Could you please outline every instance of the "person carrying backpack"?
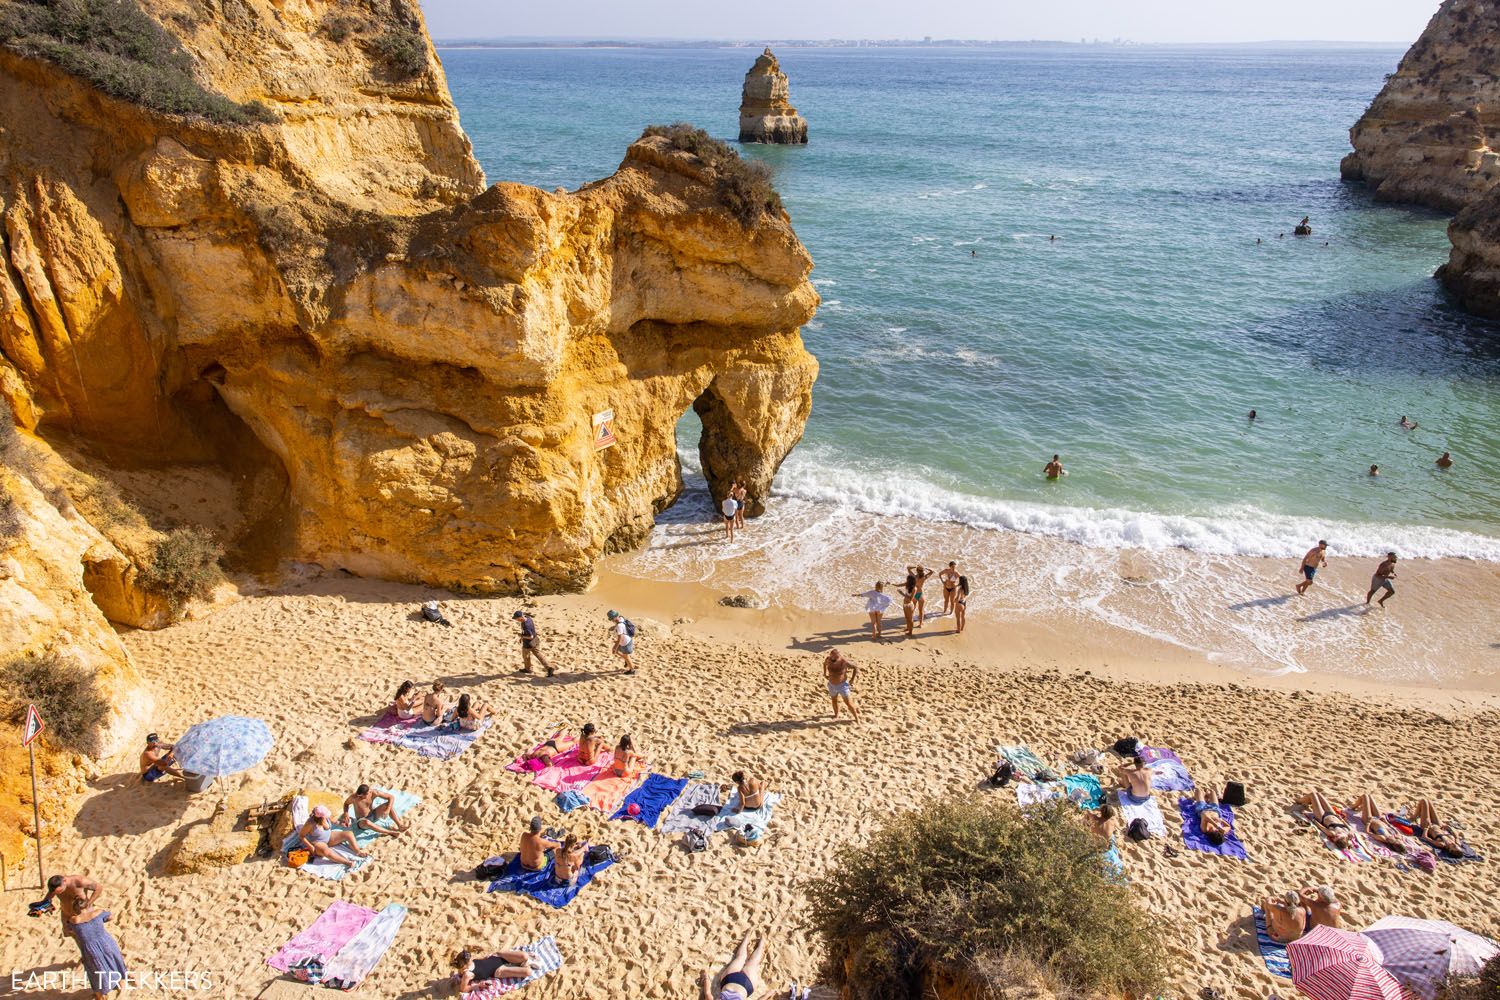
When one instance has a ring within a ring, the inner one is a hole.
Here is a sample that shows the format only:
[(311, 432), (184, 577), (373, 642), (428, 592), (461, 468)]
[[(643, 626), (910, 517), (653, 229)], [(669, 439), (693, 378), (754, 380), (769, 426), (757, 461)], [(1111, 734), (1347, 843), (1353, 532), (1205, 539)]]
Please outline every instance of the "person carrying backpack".
[(625, 673), (634, 674), (636, 670), (632, 659), (636, 629), (633, 622), (611, 609), (606, 616), (612, 624), (612, 652), (622, 657), (625, 663)]

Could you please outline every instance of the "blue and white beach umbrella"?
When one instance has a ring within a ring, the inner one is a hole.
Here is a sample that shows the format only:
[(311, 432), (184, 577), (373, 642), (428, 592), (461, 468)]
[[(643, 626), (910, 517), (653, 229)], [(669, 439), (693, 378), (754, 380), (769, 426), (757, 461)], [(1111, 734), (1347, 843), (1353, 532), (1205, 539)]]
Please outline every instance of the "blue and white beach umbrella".
[(243, 771), (258, 764), (275, 744), (270, 730), (262, 720), (235, 716), (225, 716), (194, 725), (176, 742), (174, 757), (177, 765), (186, 771), (215, 778)]

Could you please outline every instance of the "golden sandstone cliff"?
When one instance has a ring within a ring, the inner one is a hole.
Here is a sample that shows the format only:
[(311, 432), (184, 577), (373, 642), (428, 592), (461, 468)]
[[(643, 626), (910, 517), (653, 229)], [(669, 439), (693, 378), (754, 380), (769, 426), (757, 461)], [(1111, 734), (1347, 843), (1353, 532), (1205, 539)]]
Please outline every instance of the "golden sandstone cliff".
[(1500, 210), (1496, 187), (1500, 179), (1500, 152), (1491, 147), (1491, 138), (1500, 128), (1500, 4), (1493, 0), (1446, 0), (1351, 132), (1353, 150), (1340, 167), (1346, 179), (1366, 182), (1381, 200), (1414, 203), (1459, 213), (1450, 227), (1451, 257), (1438, 276), (1466, 307), (1478, 312), (1500, 315), (1500, 244), (1495, 241)]
[(739, 141), (784, 144), (805, 144), (808, 140), (807, 122), (790, 103), (788, 79), (771, 50), (767, 47), (746, 74), (743, 86), (739, 122)]
[[(81, 659), (129, 670), (103, 614), (130, 624), (160, 624), (137, 580), (128, 540), (102, 531), (50, 484), (44, 470), (60, 456), (138, 480), (152, 469), (211, 469), (237, 508), (230, 556), (251, 567), (296, 559), (376, 576), (477, 590), (556, 590), (586, 586), (598, 554), (638, 543), (682, 487), (673, 429), (689, 407), (702, 417), (702, 462), (716, 495), (738, 476), (762, 499), (778, 466), (803, 433), (817, 366), (798, 334), (817, 306), (809, 257), (777, 203), (726, 205), (724, 171), (659, 135), (632, 144), (615, 175), (571, 193), (483, 182), (416, 6), (403, 0), (157, 0), (140, 8), (165, 30), (199, 83), (231, 104), (258, 102), (243, 125), (167, 113), (109, 95), (68, 67), (72, 42), (14, 41), (0, 50), (0, 395), (14, 416), (13, 444), (43, 458), (6, 470), (6, 494), (27, 513), (0, 543), (1, 654), (78, 646)], [(613, 410), (614, 447), (595, 450), (595, 415)], [(19, 0), (0, 0), (0, 22), (35, 11)], [(84, 8), (121, 7), (117, 0), (79, 0)]]

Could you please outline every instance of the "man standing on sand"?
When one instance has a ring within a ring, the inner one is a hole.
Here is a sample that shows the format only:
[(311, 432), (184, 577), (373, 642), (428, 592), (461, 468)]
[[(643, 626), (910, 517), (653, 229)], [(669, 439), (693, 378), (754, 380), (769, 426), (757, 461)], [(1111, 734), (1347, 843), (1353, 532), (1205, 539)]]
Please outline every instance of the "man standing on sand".
[(950, 561), (945, 569), (939, 573), (939, 578), (943, 588), (943, 608), (941, 613), (945, 615), (954, 611), (958, 592), (958, 583), (961, 573), (957, 570), (955, 561)]
[(634, 648), (634, 635), (635, 629), (632, 623), (614, 610), (609, 610), (606, 617), (612, 624), (612, 652), (623, 658), (626, 667), (625, 674), (634, 674), (636, 670), (632, 659)]
[(1312, 586), (1316, 572), (1320, 568), (1326, 567), (1326, 550), (1329, 544), (1324, 540), (1319, 540), (1316, 546), (1308, 551), (1304, 556), (1300, 565), (1300, 571), (1305, 579), (1296, 585), (1296, 591), (1299, 596), (1305, 595), (1306, 591)]
[(859, 715), (852, 701), (852, 684), (856, 677), (859, 668), (836, 649), (831, 649), (823, 661), (823, 670), (832, 704), (834, 720), (839, 718), (840, 700), (846, 706), (853, 721), (859, 722)]
[(533, 619), (523, 611), (518, 610), (513, 613), (513, 620), (518, 623), (523, 661), (523, 669), (518, 673), (533, 674), (531, 661), (534, 656), (543, 666), (547, 677), (554, 676), (555, 670), (540, 650), (539, 636)]
[(1372, 578), (1372, 584), (1364, 603), (1368, 605), (1376, 592), (1382, 589), (1386, 591), (1380, 598), (1376, 605), (1383, 607), (1384, 603), (1396, 592), (1392, 580), (1396, 575), (1397, 554), (1391, 551), (1383, 562), (1379, 564)]
[(1044, 468), (1044, 474), (1048, 480), (1056, 480), (1067, 474), (1058, 455), (1055, 453), (1051, 460)]
[(732, 543), (734, 539), (734, 534), (738, 512), (738, 504), (733, 495), (733, 487), (721, 502), (720, 508), (724, 521), (727, 541)]

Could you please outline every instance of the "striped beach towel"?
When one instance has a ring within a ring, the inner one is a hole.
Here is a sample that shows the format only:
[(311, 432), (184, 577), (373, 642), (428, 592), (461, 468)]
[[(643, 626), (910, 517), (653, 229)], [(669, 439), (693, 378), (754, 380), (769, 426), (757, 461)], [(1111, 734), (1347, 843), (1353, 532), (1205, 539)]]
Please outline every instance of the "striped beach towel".
[(531, 944), (523, 946), (521, 950), (532, 956), (532, 974), (524, 979), (498, 979), (490, 980), (478, 989), (466, 994), (466, 1000), (489, 1000), (519, 989), (559, 969), (563, 963), (563, 957), (553, 936), (547, 936)]
[(1266, 917), (1262, 909), (1255, 907), (1253, 911), (1258, 949), (1269, 972), (1273, 975), (1288, 979), (1292, 978), (1291, 964), (1286, 946), (1270, 938)]

